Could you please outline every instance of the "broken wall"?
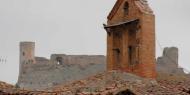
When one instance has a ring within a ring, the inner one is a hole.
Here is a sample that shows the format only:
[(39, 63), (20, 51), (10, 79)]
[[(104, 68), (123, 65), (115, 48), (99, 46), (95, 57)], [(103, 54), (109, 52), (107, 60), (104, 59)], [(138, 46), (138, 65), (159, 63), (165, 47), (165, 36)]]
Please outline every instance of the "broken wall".
[[(105, 56), (101, 55), (90, 55), (92, 56), (86, 55), (73, 55), (57, 54), (53, 54), (52, 56), (51, 54), (51, 59), (47, 59), (42, 57), (35, 57), (36, 61), (36, 63), (34, 64), (25, 64), (25, 72), (23, 72), (19, 77), (19, 81), (18, 79), (17, 85), (22, 88), (35, 90), (36, 89), (43, 89), (51, 87), (55, 85), (68, 83), (69, 82), (78, 80), (86, 78), (90, 76), (92, 76), (98, 73), (103, 72), (106, 70), (106, 63)], [(62, 64), (57, 64), (57, 58), (62, 58), (63, 62)]]

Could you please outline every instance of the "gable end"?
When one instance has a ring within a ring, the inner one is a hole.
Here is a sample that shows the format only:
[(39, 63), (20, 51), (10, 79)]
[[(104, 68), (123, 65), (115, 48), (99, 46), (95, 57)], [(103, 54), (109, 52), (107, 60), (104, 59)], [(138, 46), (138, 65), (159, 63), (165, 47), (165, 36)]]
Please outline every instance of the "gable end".
[(116, 4), (114, 6), (108, 16), (107, 19), (110, 19), (108, 20), (112, 19), (112, 18), (119, 8), (121, 4), (122, 4), (124, 0), (117, 0)]

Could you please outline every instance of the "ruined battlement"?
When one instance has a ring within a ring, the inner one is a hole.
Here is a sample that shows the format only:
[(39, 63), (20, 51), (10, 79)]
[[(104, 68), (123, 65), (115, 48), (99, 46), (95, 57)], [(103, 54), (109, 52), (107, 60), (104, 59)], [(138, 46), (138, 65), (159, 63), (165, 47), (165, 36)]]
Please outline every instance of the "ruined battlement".
[(181, 74), (185, 74), (183, 68), (180, 67), (178, 63), (178, 56), (179, 56), (178, 52), (178, 48), (174, 47), (166, 47), (165, 49), (164, 47), (163, 55), (157, 58), (157, 62), (156, 67), (157, 71), (163, 73), (176, 74), (174, 75)]
[(31, 63), (35, 63), (35, 51), (34, 53), (35, 49), (35, 43), (33, 42), (21, 42), (20, 45), (20, 63), (25, 64)]
[[(68, 83), (69, 82), (87, 78), (88, 77), (95, 75), (98, 73), (102, 73), (102, 72), (106, 71), (106, 56), (102, 55), (76, 55), (56, 54), (52, 54), (49, 59), (48, 59), (44, 57), (38, 57), (34, 55), (35, 51), (35, 43), (33, 42), (29, 43), (25, 43), (21, 42), (20, 45), (20, 68), (20, 72), (17, 84), (20, 88), (31, 89), (33, 90), (38, 89), (43, 89), (51, 87), (60, 84)], [(178, 50), (175, 46), (170, 48), (165, 48), (163, 54), (163, 56), (159, 57), (157, 60), (156, 68), (157, 72), (162, 72), (172, 74), (184, 74), (183, 69), (179, 68), (178, 61)], [(26, 59), (27, 60), (31, 59), (35, 60), (35, 63), (25, 63)], [(23, 52), (27, 54), (28, 54), (27, 57), (23, 56)]]
[(19, 71), (20, 71), (18, 80), (17, 85), (22, 88), (29, 89), (44, 89), (58, 84), (70, 82), (71, 81), (83, 79), (96, 74), (99, 72), (104, 72), (106, 69), (106, 59), (104, 55), (76, 55), (56, 54), (52, 54), (49, 59), (48, 59), (44, 57), (39, 57), (35, 56), (35, 43), (33, 42), (21, 42), (20, 45), (20, 66)]

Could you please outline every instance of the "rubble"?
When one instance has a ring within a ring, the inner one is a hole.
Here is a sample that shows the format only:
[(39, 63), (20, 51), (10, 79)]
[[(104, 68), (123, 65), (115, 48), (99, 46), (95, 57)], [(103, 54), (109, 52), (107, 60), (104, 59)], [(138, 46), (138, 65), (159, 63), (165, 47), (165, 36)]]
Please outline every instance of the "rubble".
[(6, 94), (15, 95), (126, 95), (126, 93), (129, 93), (129, 95), (166, 95), (190, 95), (190, 77), (185, 75), (178, 76), (161, 73), (159, 73), (157, 79), (155, 80), (151, 79), (147, 79), (139, 77), (138, 76), (123, 72), (111, 71), (113, 72), (107, 72), (101, 73), (83, 80), (75, 81), (66, 84), (62, 84), (40, 91), (31, 91), (17, 88), (11, 85), (3, 83), (0, 83), (0, 95), (8, 95)]

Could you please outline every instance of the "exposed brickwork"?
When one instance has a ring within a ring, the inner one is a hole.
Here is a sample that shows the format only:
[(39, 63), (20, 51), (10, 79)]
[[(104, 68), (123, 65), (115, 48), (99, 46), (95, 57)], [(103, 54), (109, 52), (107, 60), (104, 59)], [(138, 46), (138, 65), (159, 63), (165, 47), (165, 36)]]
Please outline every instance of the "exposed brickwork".
[(155, 17), (152, 11), (148, 5), (146, 0), (118, 0), (115, 5), (108, 17), (108, 21), (106, 26), (105, 27), (106, 30), (108, 34), (107, 39), (107, 69), (110, 70), (119, 70), (133, 73), (143, 77), (150, 78), (154, 78), (156, 77), (155, 64)]

